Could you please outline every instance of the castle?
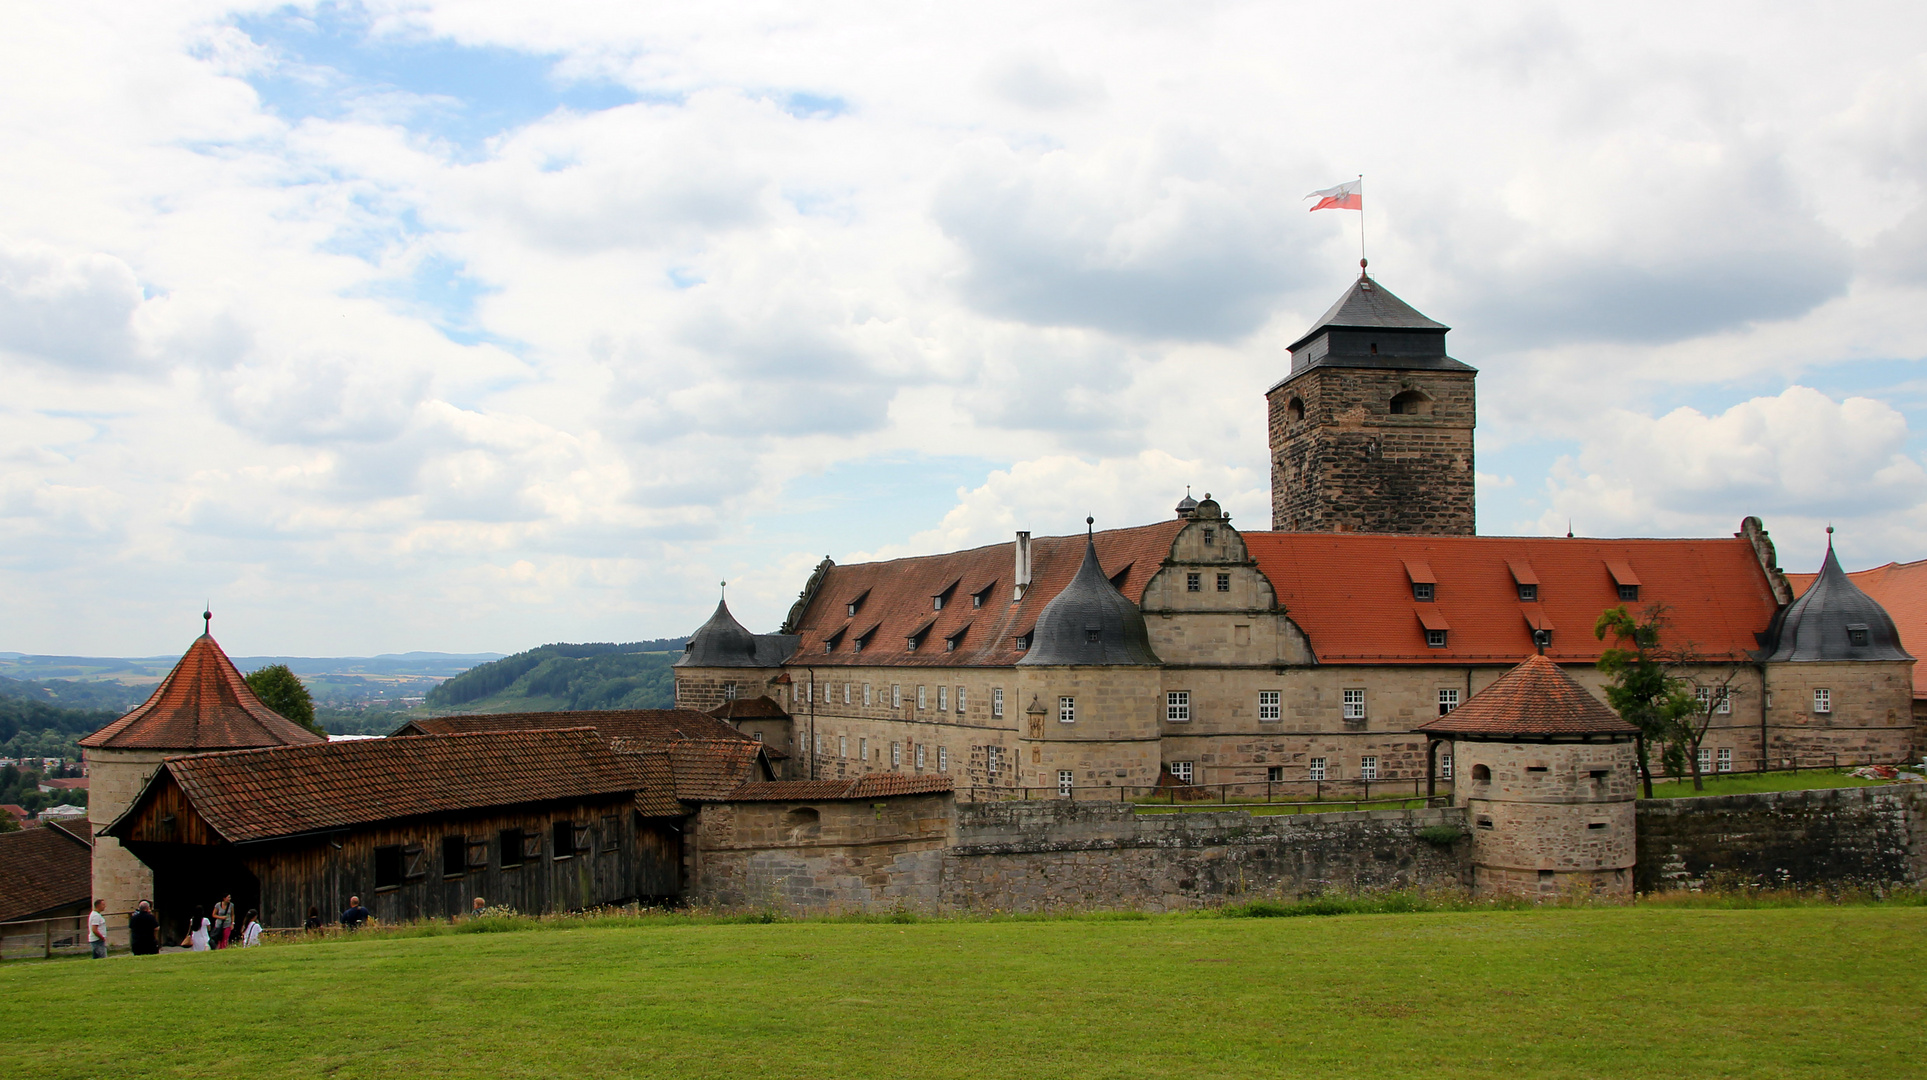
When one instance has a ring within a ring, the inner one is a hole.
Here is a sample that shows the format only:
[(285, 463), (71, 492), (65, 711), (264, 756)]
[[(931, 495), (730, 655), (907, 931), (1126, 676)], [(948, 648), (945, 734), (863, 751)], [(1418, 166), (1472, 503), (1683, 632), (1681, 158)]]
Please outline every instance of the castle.
[(1267, 393), (1273, 489), (1271, 531), (1241, 531), (1212, 499), (1183, 499), (1169, 521), (1060, 537), (1037, 537), (947, 554), (815, 569), (778, 634), (751, 634), (720, 603), (675, 665), (678, 705), (709, 710), (732, 700), (768, 698), (756, 718), (740, 721), (782, 755), (793, 778), (843, 778), (877, 772), (950, 775), (962, 798), (1092, 796), (1086, 789), (1229, 785), (1237, 796), (1268, 786), (1452, 779), (1456, 754), (1416, 730), (1469, 700), (1529, 655), (1541, 655), (1602, 698), (1594, 623), (1608, 607), (1665, 611), (1667, 643), (1690, 648), (1698, 662), (1685, 670), (1717, 710), (1699, 757), (1703, 772), (1908, 758), (1927, 710), (1892, 618), (1843, 574), (1833, 553), (1800, 595), (1778, 565), (1766, 528), (1750, 516), (1732, 537), (1681, 540), (1478, 536), (1474, 526), (1475, 369), (1446, 354), (1446, 328), (1363, 274), (1291, 349), (1290, 372)]

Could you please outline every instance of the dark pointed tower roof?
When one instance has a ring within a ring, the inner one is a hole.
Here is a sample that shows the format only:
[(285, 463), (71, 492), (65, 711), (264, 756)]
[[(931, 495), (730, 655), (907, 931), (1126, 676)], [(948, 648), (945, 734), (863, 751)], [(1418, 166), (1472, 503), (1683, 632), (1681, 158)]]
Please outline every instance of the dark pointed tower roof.
[(1417, 732), (1441, 736), (1528, 741), (1582, 736), (1633, 736), (1638, 730), (1579, 684), (1554, 662), (1543, 655), (1531, 656), (1448, 714), (1418, 727)]
[(725, 599), (721, 599), (709, 620), (689, 639), (683, 656), (677, 659), (672, 666), (681, 667), (775, 667), (794, 653), (799, 636), (780, 634), (755, 635), (740, 624), (730, 612)]
[(228, 750), (322, 743), (327, 739), (269, 709), (255, 696), (227, 655), (209, 634), (201, 635), (144, 703), (109, 725), (79, 741), (81, 746), (92, 749)]
[(1832, 546), (1830, 528), (1828, 547), (1821, 571), (1810, 587), (1778, 616), (1774, 647), (1766, 662), (1799, 662), (1853, 660), (1881, 661), (1913, 659), (1902, 646), (1896, 625), (1884, 608), (1853, 583), (1842, 570)]
[(1139, 608), (1114, 587), (1099, 563), (1093, 539), (1087, 535), (1087, 546), (1082, 564), (1072, 581), (1045, 606), (1035, 625), (1031, 646), (1017, 663), (1021, 665), (1157, 665), (1162, 663), (1151, 648), (1147, 627)]
[(1470, 371), (1475, 369), (1445, 355), (1445, 336), (1450, 328), (1425, 316), (1362, 272), (1352, 286), (1290, 347), (1293, 375), (1310, 366), (1323, 366)]

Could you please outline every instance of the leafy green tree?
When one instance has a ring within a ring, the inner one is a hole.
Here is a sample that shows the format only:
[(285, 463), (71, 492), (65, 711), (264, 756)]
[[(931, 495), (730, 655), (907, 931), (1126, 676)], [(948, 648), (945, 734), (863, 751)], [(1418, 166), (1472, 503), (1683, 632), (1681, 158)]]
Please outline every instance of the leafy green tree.
[(1673, 775), (1684, 771), (1686, 719), (1699, 710), (1688, 681), (1674, 676), (1671, 658), (1662, 650), (1662, 636), (1666, 622), (1664, 606), (1652, 605), (1637, 620), (1623, 605), (1603, 611), (1595, 625), (1595, 636), (1603, 641), (1611, 633), (1615, 645), (1603, 652), (1596, 667), (1610, 678), (1605, 688), (1608, 702), (1625, 719), (1639, 729), (1638, 762), (1647, 799), (1654, 794), (1649, 754), (1652, 747), (1658, 746)]
[(262, 668), (245, 676), (244, 681), (260, 700), (272, 710), (320, 735), (326, 735), (325, 730), (316, 723), (314, 704), (309, 692), (297, 676), (285, 665), (276, 664)]

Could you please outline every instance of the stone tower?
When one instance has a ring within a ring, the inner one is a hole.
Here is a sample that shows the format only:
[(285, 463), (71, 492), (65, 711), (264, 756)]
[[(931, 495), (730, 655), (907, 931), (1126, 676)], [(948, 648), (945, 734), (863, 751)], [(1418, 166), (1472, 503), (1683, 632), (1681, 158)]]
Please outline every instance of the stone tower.
[[(166, 757), (204, 752), (321, 743), (325, 738), (265, 707), (245, 683), (230, 659), (208, 633), (201, 635), (142, 705), (80, 741), (90, 778), (88, 820), (96, 834), (118, 819)], [(93, 899), (107, 901), (110, 913), (131, 911), (139, 900), (154, 896), (151, 870), (112, 837), (96, 836), (92, 865)]]
[(1474, 479), (1475, 369), (1445, 355), (1445, 336), (1449, 328), (1424, 316), (1363, 273), (1345, 294), (1291, 349), (1291, 374), (1268, 391), (1273, 530), (1470, 535), (1475, 533)]
[(1448, 743), (1454, 757), (1454, 803), (1466, 808), (1471, 835), (1475, 893), (1552, 896), (1571, 891), (1630, 896), (1635, 855), (1636, 729), (1599, 701), (1550, 660), (1540, 654), (1529, 658), (1452, 712), (1416, 729), (1429, 736), (1432, 759)]

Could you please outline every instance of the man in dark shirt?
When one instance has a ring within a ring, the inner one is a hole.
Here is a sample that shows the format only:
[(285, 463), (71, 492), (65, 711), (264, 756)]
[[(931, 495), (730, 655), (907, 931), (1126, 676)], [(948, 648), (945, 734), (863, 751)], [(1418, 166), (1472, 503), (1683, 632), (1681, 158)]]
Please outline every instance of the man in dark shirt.
[(131, 952), (136, 955), (153, 955), (159, 952), (158, 932), (159, 922), (147, 900), (139, 901), (137, 910), (129, 916), (129, 923)]
[(343, 927), (349, 930), (358, 930), (367, 922), (371, 914), (366, 908), (362, 906), (358, 896), (350, 896), (350, 906), (341, 914), (340, 921)]

